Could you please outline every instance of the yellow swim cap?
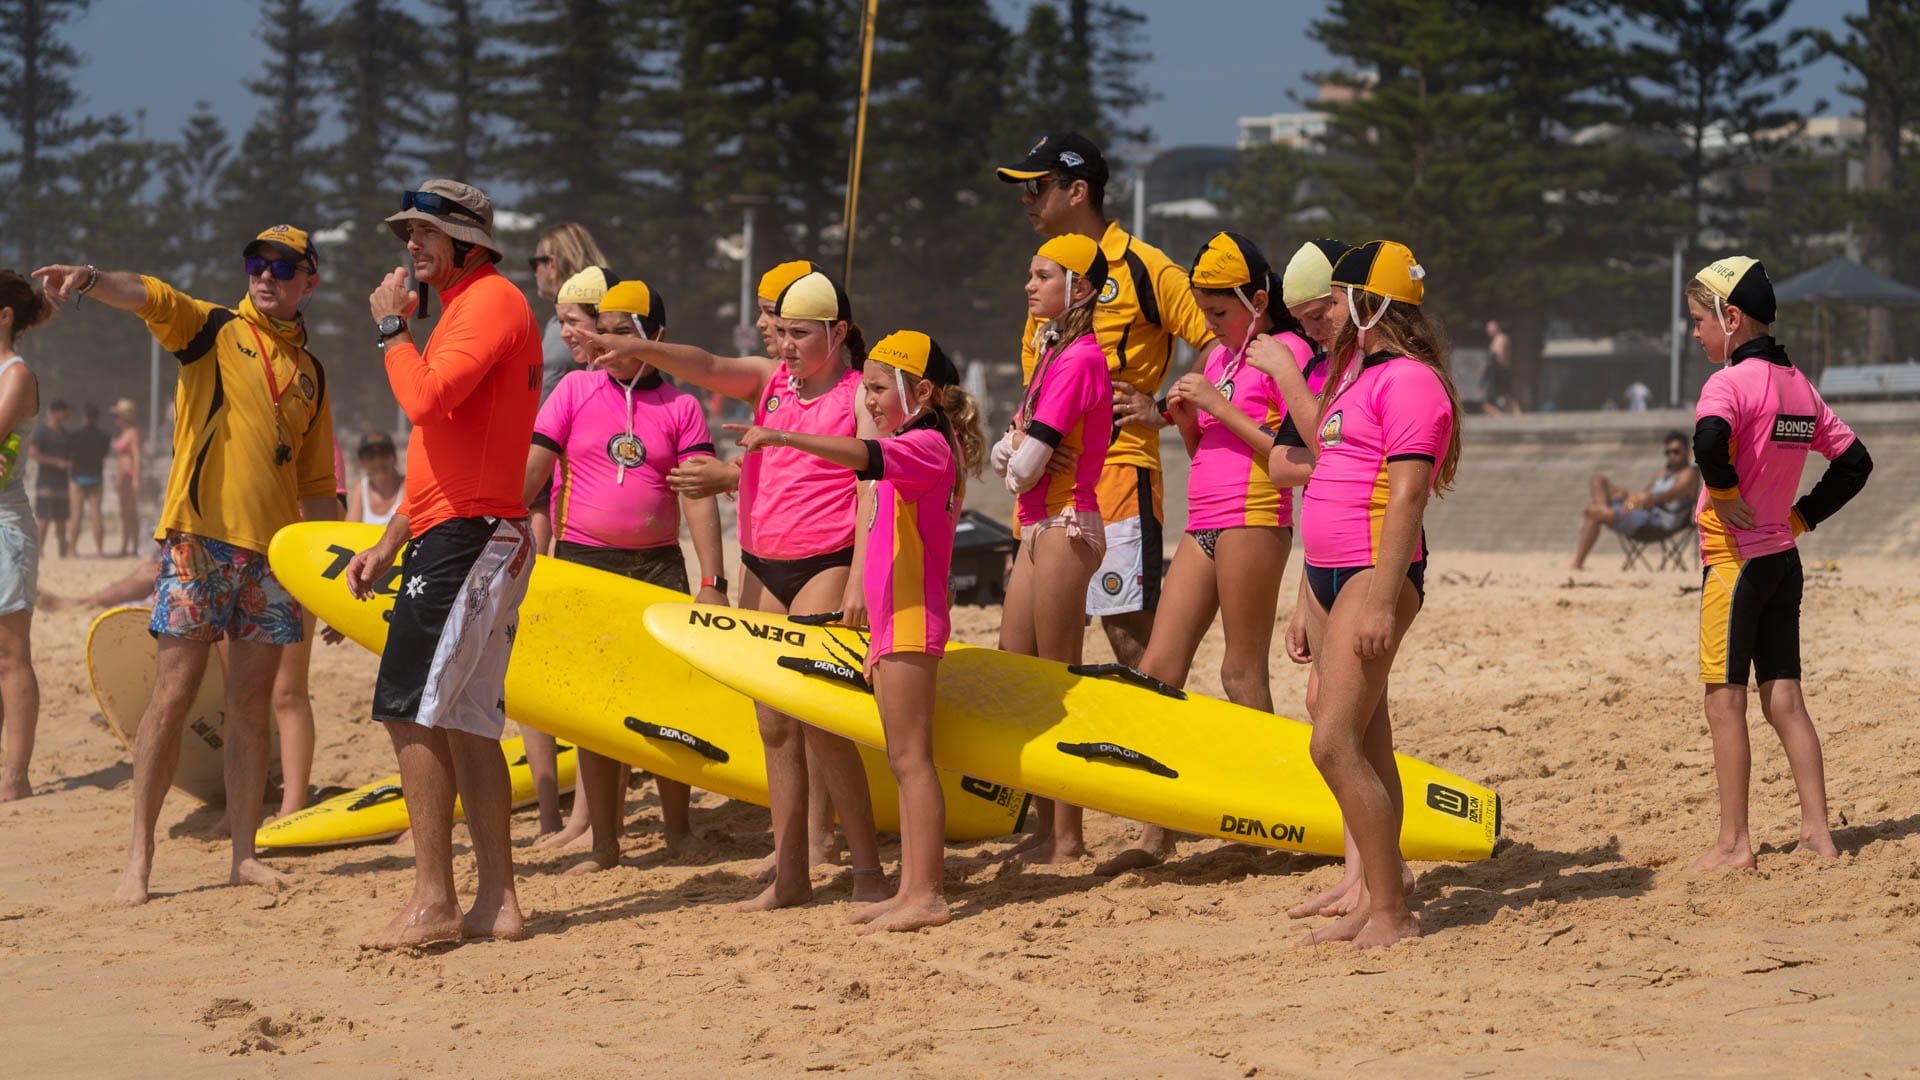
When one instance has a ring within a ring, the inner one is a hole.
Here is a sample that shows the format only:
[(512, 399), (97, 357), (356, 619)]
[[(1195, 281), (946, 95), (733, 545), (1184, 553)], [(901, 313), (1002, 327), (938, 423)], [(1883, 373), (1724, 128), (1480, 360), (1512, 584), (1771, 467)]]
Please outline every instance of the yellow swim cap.
[(1097, 287), (1107, 277), (1107, 261), (1097, 242), (1081, 234), (1064, 234), (1051, 238), (1041, 245), (1036, 253), (1057, 263), (1078, 276), (1095, 281)]
[(1350, 248), (1343, 242), (1331, 239), (1317, 239), (1306, 242), (1294, 253), (1284, 271), (1282, 282), (1283, 304), (1289, 307), (1330, 296), (1332, 289), (1332, 275), (1334, 266)]
[(1190, 273), (1190, 283), (1194, 288), (1221, 290), (1251, 287), (1254, 291), (1267, 288), (1271, 270), (1266, 258), (1253, 241), (1241, 234), (1223, 231), (1212, 236), (1196, 255)]
[(1694, 276), (1727, 304), (1736, 307), (1752, 319), (1763, 324), (1772, 324), (1777, 314), (1777, 304), (1772, 284), (1761, 261), (1745, 256), (1729, 256), (1713, 262)]
[(608, 288), (598, 306), (601, 312), (612, 311), (636, 315), (664, 324), (664, 299), (652, 291), (645, 282), (635, 279), (621, 281)]
[(775, 301), (775, 313), (778, 317), (826, 322), (848, 321), (852, 319), (850, 300), (840, 285), (825, 273), (815, 270), (797, 278), (784, 288)]
[(889, 334), (872, 347), (868, 359), (885, 364), (911, 376), (928, 379), (940, 387), (959, 383), (957, 368), (936, 342), (928, 335), (920, 331), (900, 330)]
[(820, 268), (808, 260), (796, 260), (779, 264), (765, 273), (760, 280), (757, 292), (758, 297), (771, 303), (776, 302), (783, 291), (796, 280), (810, 273), (819, 272)]
[(589, 266), (566, 280), (556, 294), (556, 302), (597, 306), (612, 285), (619, 283), (619, 277), (606, 267)]
[(1425, 272), (1406, 245), (1393, 241), (1378, 240), (1365, 243), (1348, 251), (1339, 258), (1330, 277), (1330, 285), (1359, 290), (1416, 307), (1423, 301)]

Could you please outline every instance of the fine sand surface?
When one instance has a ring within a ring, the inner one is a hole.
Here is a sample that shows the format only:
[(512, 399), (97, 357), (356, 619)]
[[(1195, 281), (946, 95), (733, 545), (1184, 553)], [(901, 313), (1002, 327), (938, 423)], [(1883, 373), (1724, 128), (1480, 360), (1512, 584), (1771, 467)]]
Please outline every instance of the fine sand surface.
[[(1710, 750), (1694, 673), (1697, 573), (1622, 575), (1604, 547), (1589, 573), (1569, 580), (1564, 555), (1439, 555), (1392, 690), (1400, 748), (1495, 787), (1505, 797), (1507, 847), (1481, 864), (1418, 866), (1424, 938), (1387, 951), (1292, 947), (1307, 928), (1284, 910), (1337, 878), (1334, 862), (1192, 841), (1176, 864), (1111, 880), (1091, 877), (1092, 862), (1042, 870), (1000, 865), (1001, 842), (950, 850), (951, 925), (915, 935), (860, 937), (842, 926), (849, 878), (823, 867), (812, 907), (749, 917), (728, 907), (758, 890), (745, 873), (769, 846), (766, 811), (703, 796), (694, 817), (718, 854), (703, 865), (664, 861), (651, 789), (634, 800), (626, 863), (587, 880), (558, 875), (574, 857), (531, 852), (532, 813), (514, 819), (521, 888), (532, 939), (394, 955), (358, 947), (400, 906), (411, 881), (409, 850), (389, 844), (270, 858), (298, 880), (282, 893), (225, 887), (226, 845), (205, 838), (218, 815), (175, 793), (162, 814), (152, 904), (129, 912), (105, 906), (123, 862), (131, 772), (121, 748), (93, 721), (82, 647), (91, 612), (42, 613), (34, 622), (43, 700), (34, 799), (0, 807), (0, 999), (6, 1076), (190, 1076), (866, 1075), (1317, 1076), (1912, 1075), (1920, 1065), (1920, 770), (1916, 770), (1920, 592), (1911, 563), (1855, 561), (1809, 573), (1805, 623), (1811, 708), (1824, 735), (1838, 862), (1795, 853), (1796, 807), (1783, 756), (1755, 707), (1754, 829), (1761, 869), (1696, 877), (1682, 871), (1716, 829)], [(359, 784), (394, 769), (384, 734), (366, 720), (375, 661), (351, 644), (319, 651), (313, 683), (320, 731), (315, 783)], [(43, 589), (71, 595), (122, 573), (129, 563), (54, 560), (43, 568)], [(1279, 712), (1303, 716), (1304, 672), (1279, 659), (1273, 677)], [(1090, 814), (1089, 839), (1100, 856), (1124, 846), (1132, 826)], [(967, 609), (958, 618), (964, 639), (991, 643), (998, 613)], [(1217, 633), (1197, 663), (1194, 689), (1216, 692)]]

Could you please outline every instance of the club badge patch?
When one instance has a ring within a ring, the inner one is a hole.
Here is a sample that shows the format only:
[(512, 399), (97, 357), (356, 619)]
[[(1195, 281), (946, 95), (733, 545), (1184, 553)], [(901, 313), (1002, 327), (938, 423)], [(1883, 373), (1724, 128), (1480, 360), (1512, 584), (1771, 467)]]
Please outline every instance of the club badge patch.
[(1112, 303), (1117, 298), (1119, 291), (1119, 286), (1116, 278), (1108, 277), (1105, 281), (1100, 293), (1098, 302), (1102, 304)]
[(1320, 434), (1320, 441), (1323, 448), (1336, 446), (1340, 444), (1342, 436), (1342, 411), (1335, 411), (1324, 421)]
[(645, 447), (637, 437), (625, 433), (615, 436), (609, 440), (606, 450), (609, 459), (618, 466), (629, 469), (638, 468), (646, 461)]

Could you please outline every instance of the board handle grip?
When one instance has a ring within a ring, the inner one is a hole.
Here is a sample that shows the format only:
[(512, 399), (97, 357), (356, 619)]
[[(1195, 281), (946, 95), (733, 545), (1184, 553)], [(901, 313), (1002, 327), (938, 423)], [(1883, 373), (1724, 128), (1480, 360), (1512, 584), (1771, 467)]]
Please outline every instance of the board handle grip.
[(804, 626), (817, 627), (835, 624), (842, 618), (843, 613), (840, 609), (835, 611), (812, 614), (788, 616), (788, 620), (795, 624)]
[(730, 754), (710, 741), (682, 730), (628, 716), (624, 722), (626, 727), (646, 738), (675, 743), (686, 747), (706, 758), (717, 763), (726, 763), (730, 761)]
[(1144, 673), (1130, 666), (1118, 663), (1076, 664), (1068, 666), (1069, 674), (1097, 678), (1112, 677), (1128, 682), (1175, 700), (1187, 700), (1187, 695), (1183, 690)]
[(401, 785), (382, 785), (357, 799), (349, 805), (348, 810), (353, 811), (362, 810), (403, 797)]
[(778, 657), (777, 663), (780, 667), (807, 675), (813, 675), (840, 682), (870, 694), (872, 689), (862, 672), (852, 667), (826, 660), (787, 656)]
[(1170, 779), (1178, 779), (1177, 771), (1147, 755), (1111, 742), (1068, 743), (1059, 741), (1056, 748), (1064, 753), (1091, 761), (1099, 758), (1137, 767), (1152, 774)]

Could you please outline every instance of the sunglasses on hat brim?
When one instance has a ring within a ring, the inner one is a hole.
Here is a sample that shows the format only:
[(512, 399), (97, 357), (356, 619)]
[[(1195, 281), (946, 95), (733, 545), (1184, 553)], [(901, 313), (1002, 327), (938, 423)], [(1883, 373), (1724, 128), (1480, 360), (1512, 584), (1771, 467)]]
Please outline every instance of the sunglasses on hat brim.
[(244, 258), (244, 265), (248, 277), (255, 277), (268, 272), (275, 280), (287, 281), (292, 279), (296, 271), (309, 268), (304, 260), (267, 259), (259, 256), (249, 256)]
[(428, 214), (438, 216), (457, 215), (484, 225), (486, 221), (481, 214), (448, 197), (429, 192), (408, 190), (403, 192), (401, 211), (416, 209)]

